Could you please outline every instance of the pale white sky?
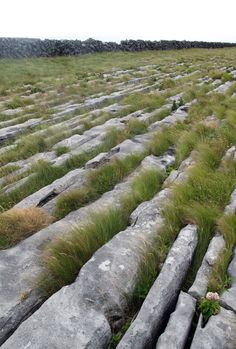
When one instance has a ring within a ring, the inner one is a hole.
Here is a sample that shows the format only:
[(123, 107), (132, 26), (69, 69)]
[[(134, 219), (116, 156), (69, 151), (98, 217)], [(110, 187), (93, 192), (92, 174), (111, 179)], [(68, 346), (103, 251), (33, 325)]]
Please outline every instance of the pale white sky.
[(0, 0), (0, 37), (28, 37), (70, 39), (86, 39), (90, 37), (105, 41), (119, 41), (123, 39), (140, 39), (159, 40), (163, 39), (218, 41), (236, 42), (236, 27), (235, 23), (236, 5), (236, 0)]

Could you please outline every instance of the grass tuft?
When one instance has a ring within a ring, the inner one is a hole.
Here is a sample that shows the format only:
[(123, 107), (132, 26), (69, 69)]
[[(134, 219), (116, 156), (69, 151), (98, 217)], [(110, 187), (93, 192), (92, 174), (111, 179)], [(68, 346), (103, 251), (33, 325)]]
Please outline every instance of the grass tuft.
[(130, 193), (123, 196), (120, 201), (120, 206), (116, 208), (111, 208), (102, 210), (96, 214), (92, 213), (87, 225), (73, 229), (71, 233), (66, 237), (62, 237), (55, 241), (49, 244), (44, 260), (44, 271), (39, 281), (39, 286), (47, 295), (51, 294), (65, 285), (73, 282), (82, 266), (90, 259), (94, 252), (112, 238), (116, 234), (127, 226), (130, 214), (142, 201), (148, 200), (160, 189), (163, 176), (152, 171), (148, 170), (143, 172), (135, 178), (132, 183)]
[(38, 208), (28, 208), (22, 209), (18, 208), (14, 208), (1, 214), (0, 215), (0, 249), (5, 249), (15, 245), (15, 244), (36, 232), (39, 230), (44, 228), (53, 222), (53, 217), (49, 216), (42, 210)]

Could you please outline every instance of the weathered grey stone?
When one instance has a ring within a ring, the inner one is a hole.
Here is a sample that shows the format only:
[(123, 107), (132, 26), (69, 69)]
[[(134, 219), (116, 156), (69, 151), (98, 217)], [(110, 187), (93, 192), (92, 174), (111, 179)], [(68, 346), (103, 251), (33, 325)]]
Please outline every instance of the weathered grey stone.
[(181, 291), (178, 300), (175, 311), (171, 315), (166, 328), (163, 334), (159, 338), (155, 349), (184, 349), (192, 322), (193, 317), (195, 312), (196, 304), (196, 300), (188, 294)]
[(225, 93), (234, 83), (234, 81), (227, 81), (227, 82), (219, 86), (215, 89), (212, 91), (219, 93)]
[(233, 77), (234, 78), (236, 78), (236, 70), (232, 70), (230, 73)]
[(70, 149), (74, 149), (80, 145), (81, 145), (87, 141), (89, 140), (89, 138), (83, 135), (81, 135), (75, 134), (77, 135), (72, 135), (72, 136), (59, 142), (52, 147), (54, 150), (58, 148), (59, 147), (69, 147)]
[(186, 180), (188, 176), (188, 171), (185, 170), (187, 169), (189, 170), (195, 164), (195, 160), (193, 158), (193, 151), (192, 154), (186, 159), (182, 162), (178, 170), (173, 170), (164, 182), (163, 186), (165, 187), (169, 187), (174, 183), (180, 183)]
[(13, 109), (8, 109), (0, 112), (4, 115), (10, 116), (15, 115), (22, 112), (23, 110), (23, 108), (21, 107)]
[[(156, 235), (156, 229), (162, 227), (162, 220), (158, 208), (153, 215), (154, 205), (152, 201), (146, 204), (145, 214), (148, 219), (145, 228), (140, 226), (127, 228), (125, 231), (118, 234), (109, 242), (96, 252), (93, 257), (82, 269), (75, 283), (71, 286), (65, 287), (49, 299), (38, 311), (22, 324), (12, 337), (5, 343), (6, 347), (18, 344), (18, 348), (22, 348), (29, 343), (34, 343), (35, 348), (41, 348), (41, 340), (34, 328), (39, 326), (44, 334), (43, 344), (47, 343), (46, 348), (51, 348), (56, 340), (57, 348), (69, 347), (74, 338), (68, 338), (68, 326), (72, 337), (74, 332), (79, 334), (76, 338), (78, 349), (87, 348), (87, 343), (93, 343), (96, 333), (100, 333), (106, 344), (111, 335), (107, 330), (107, 326), (104, 322), (105, 317), (114, 323), (124, 320), (127, 303), (129, 299), (128, 295), (133, 291), (140, 263), (141, 254), (145, 253), (145, 249)], [(158, 194), (155, 200), (155, 204), (159, 206), (163, 204), (163, 196), (158, 200)], [(55, 328), (57, 338), (51, 337), (51, 327)], [(76, 314), (76, 321), (72, 321), (74, 314)], [(103, 348), (102, 342), (96, 347)], [(20, 335), (19, 340), (13, 337)]]
[(51, 184), (42, 188), (36, 192), (30, 195), (15, 205), (15, 207), (20, 208), (24, 208), (42, 206), (43, 202), (47, 202), (50, 198), (59, 194), (66, 190), (66, 189), (70, 187), (71, 187), (75, 182), (78, 187), (83, 185), (85, 183), (86, 179), (85, 175), (86, 173), (85, 169), (76, 169), (74, 170), (69, 172), (64, 176), (56, 180)]
[(34, 175), (35, 174), (32, 174), (28, 175), (28, 176), (21, 179), (15, 183), (10, 184), (6, 186), (5, 185), (3, 190), (5, 194), (9, 193), (20, 187), (27, 182), (27, 180), (33, 177)]
[(207, 289), (208, 283), (211, 275), (212, 269), (218, 258), (220, 254), (224, 249), (225, 247), (225, 243), (224, 239), (222, 235), (216, 234), (218, 235), (214, 236), (210, 243), (206, 253), (203, 259), (201, 266), (198, 271), (194, 282), (190, 289), (188, 291), (189, 294), (198, 299), (205, 296)]
[(85, 168), (87, 169), (91, 168), (95, 168), (102, 164), (103, 164), (109, 161), (109, 158), (106, 156), (109, 154), (104, 152), (97, 155), (97, 156), (90, 160), (85, 164)]
[(186, 109), (187, 111), (187, 106), (180, 106), (175, 112), (170, 115), (166, 117), (162, 120), (158, 121), (151, 125), (150, 125), (148, 129), (151, 131), (156, 130), (164, 126), (168, 126), (174, 124), (179, 121), (182, 122), (186, 119), (188, 115)]
[(183, 281), (190, 265), (197, 243), (198, 238), (197, 233), (197, 227), (194, 225), (189, 225), (181, 230), (177, 238), (169, 252), (165, 262), (160, 273), (149, 292), (136, 318), (118, 345), (116, 349), (125, 349), (129, 348), (142, 349), (152, 348), (156, 342), (157, 338), (160, 333), (163, 321), (168, 315), (176, 300)]
[(228, 274), (231, 280), (231, 285), (229, 289), (225, 290), (220, 298), (220, 304), (223, 306), (227, 309), (232, 310), (236, 313), (236, 249), (235, 247), (233, 258), (229, 266), (228, 270)]
[(117, 146), (113, 148), (112, 149), (113, 152), (116, 152), (116, 157), (119, 158), (124, 158), (128, 155), (134, 153), (140, 153), (144, 152), (145, 148), (145, 145), (141, 143), (137, 142), (136, 142), (133, 140), (127, 139)]
[(236, 314), (233, 312), (220, 307), (220, 313), (215, 316), (211, 316), (205, 327), (202, 327), (202, 316), (200, 316), (197, 328), (192, 342), (191, 349), (236, 349)]
[[(28, 303), (21, 303), (21, 295), (35, 288), (34, 278), (38, 276), (41, 270), (41, 256), (46, 244), (54, 238), (69, 233), (75, 225), (84, 225), (89, 221), (91, 212), (97, 212), (102, 209), (110, 207), (119, 207), (121, 197), (126, 193), (130, 193), (132, 180), (142, 171), (148, 167), (148, 158), (150, 158), (150, 166), (154, 167), (153, 157), (148, 157), (134, 173), (127, 178), (125, 182), (119, 184), (111, 191), (103, 194), (101, 198), (87, 206), (70, 213), (69, 215), (26, 239), (14, 247), (7, 250), (0, 251), (0, 342), (5, 340), (11, 331), (15, 329), (23, 318), (27, 314), (31, 311), (31, 303), (35, 303), (35, 296), (31, 302), (32, 293), (29, 294)], [(123, 255), (119, 253), (117, 248), (117, 257), (121, 258), (118, 265), (122, 265), (122, 261)], [(156, 160), (156, 169), (160, 171), (160, 163)], [(136, 235), (134, 234), (132, 243), (130, 244), (135, 246)], [(106, 254), (102, 254), (102, 262), (107, 260)], [(124, 235), (129, 234), (125, 233), (117, 240), (121, 243)], [(145, 232), (141, 229), (142, 241)], [(160, 216), (157, 217), (158, 224), (160, 224)], [(17, 312), (20, 305), (20, 316)], [(121, 252), (127, 250), (123, 246)], [(114, 251), (111, 252), (115, 259)], [(94, 286), (89, 286), (92, 290)], [(98, 278), (93, 276), (92, 279)], [(97, 293), (95, 292), (95, 298)]]
[(232, 146), (232, 147), (228, 149), (224, 157), (223, 156), (223, 160), (228, 159), (234, 159), (236, 162), (236, 146)]
[(226, 207), (224, 211), (226, 215), (227, 214), (235, 214), (236, 212), (236, 188), (231, 195), (230, 202)]
[(9, 139), (13, 138), (17, 135), (23, 131), (27, 129), (33, 128), (38, 125), (39, 125), (42, 120), (42, 118), (39, 118), (35, 119), (31, 119), (19, 125), (10, 126), (2, 129), (0, 129), (0, 144), (4, 142)]

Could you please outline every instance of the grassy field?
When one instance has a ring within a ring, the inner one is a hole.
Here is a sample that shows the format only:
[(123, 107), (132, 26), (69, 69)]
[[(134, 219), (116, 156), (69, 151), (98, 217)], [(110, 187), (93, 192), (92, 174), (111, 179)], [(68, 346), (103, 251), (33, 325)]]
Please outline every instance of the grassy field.
[[(106, 53), (69, 57), (0, 60), (0, 267), (2, 253), (15, 246), (21, 243), (30, 244), (34, 236), (40, 236), (40, 269), (33, 287), (39, 288), (46, 298), (66, 285), (73, 283), (86, 262), (90, 260), (95, 252), (118, 234), (130, 226), (130, 214), (142, 203), (150, 200), (165, 188), (170, 188), (171, 195), (162, 207), (161, 216), (164, 222), (153, 243), (146, 246), (147, 250), (140, 259), (140, 270), (126, 316), (126, 323), (113, 331), (110, 348), (115, 348), (137, 313), (159, 273), (168, 253), (180, 230), (187, 224), (196, 224), (198, 231), (198, 245), (182, 289), (187, 292), (193, 283), (212, 238), (218, 232), (224, 237), (226, 245), (213, 267), (208, 282), (208, 291), (221, 293), (232, 285), (227, 271), (236, 243), (236, 228), (235, 213), (226, 214), (225, 209), (236, 186), (236, 109), (236, 48), (208, 50), (196, 49), (191, 50), (126, 53)], [(151, 156), (155, 159), (166, 158), (166, 152), (174, 156), (175, 162), (162, 168), (140, 170), (141, 162)], [(190, 156), (192, 163), (187, 170), (183, 181), (174, 183), (168, 181)], [(128, 192), (120, 193), (118, 187), (126, 181), (130, 183)], [(106, 195), (116, 198), (119, 194), (119, 204), (107, 204)], [(61, 221), (65, 230), (57, 234), (50, 234)], [(44, 241), (42, 235), (36, 235), (43, 229), (49, 235)], [(85, 221), (80, 214), (85, 208), (89, 214)], [(99, 212), (90, 209), (97, 201), (99, 206)]]

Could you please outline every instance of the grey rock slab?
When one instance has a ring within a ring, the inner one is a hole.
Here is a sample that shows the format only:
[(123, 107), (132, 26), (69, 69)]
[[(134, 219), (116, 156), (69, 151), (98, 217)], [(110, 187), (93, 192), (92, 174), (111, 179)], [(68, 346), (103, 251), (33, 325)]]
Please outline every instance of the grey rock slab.
[(182, 122), (186, 119), (188, 115), (186, 111), (187, 110), (185, 106), (180, 106), (175, 112), (161, 120), (156, 122), (151, 125), (150, 125), (148, 129), (152, 131), (155, 130), (156, 130), (164, 126), (167, 126), (172, 125), (179, 121)]
[(226, 159), (234, 159), (236, 162), (236, 146), (232, 146), (232, 147), (228, 149), (224, 157), (223, 156), (223, 160)]
[(192, 153), (188, 158), (183, 161), (178, 169), (179, 170), (172, 170), (170, 174), (166, 179), (163, 184), (164, 187), (171, 187), (172, 184), (177, 183), (181, 183), (185, 181), (187, 179), (188, 175), (188, 170), (194, 166), (195, 165), (195, 161), (193, 158), (193, 151)]
[(134, 153), (140, 153), (144, 152), (145, 148), (145, 145), (141, 143), (137, 142), (136, 142), (133, 140), (127, 139), (120, 144), (114, 147), (111, 151), (116, 153), (116, 157), (121, 159), (126, 157), (126, 156), (131, 154)]
[(200, 316), (197, 328), (192, 342), (191, 349), (236, 349), (236, 314), (233, 312), (225, 309), (221, 307), (219, 313), (215, 316), (211, 316), (205, 327), (202, 327), (202, 316)]
[(13, 109), (8, 109), (1, 112), (4, 116), (5, 115), (10, 116), (15, 115), (22, 112), (24, 109), (21, 107)]
[(227, 214), (235, 214), (236, 212), (236, 188), (231, 195), (230, 202), (226, 207), (224, 211), (226, 215)]
[(149, 292), (136, 318), (127, 331), (117, 347), (117, 349), (125, 349), (129, 348), (142, 349), (152, 348), (156, 342), (162, 326), (163, 320), (167, 317), (177, 298), (183, 281), (190, 266), (195, 249), (197, 245), (198, 238), (197, 233), (197, 227), (194, 225), (189, 225), (182, 229), (169, 252), (161, 271)]
[(33, 174), (32, 174), (28, 175), (28, 176), (21, 179), (15, 183), (10, 184), (6, 186), (5, 186), (3, 190), (5, 194), (9, 193), (13, 191), (18, 188), (19, 188), (24, 184), (31, 178), (35, 175)]
[(52, 149), (57, 149), (59, 147), (70, 147), (68, 148), (73, 149), (84, 143), (89, 140), (89, 138), (83, 135), (81, 135), (75, 134), (77, 135), (72, 135), (72, 136), (57, 143), (53, 145)]
[(188, 336), (192, 322), (196, 307), (196, 299), (192, 297), (188, 294), (181, 291), (178, 300), (175, 310), (171, 315), (166, 328), (162, 335), (159, 338), (155, 349), (184, 349)]
[[(46, 344), (46, 348), (52, 348), (56, 340), (57, 348), (68, 348), (75, 339), (78, 348), (90, 348), (86, 343), (93, 343), (91, 348), (103, 348), (103, 342), (107, 344), (111, 336), (108, 321), (114, 324), (124, 321), (129, 297), (133, 292), (141, 260), (140, 259), (150, 247), (158, 229), (162, 226), (162, 219), (160, 216), (160, 209), (155, 209), (153, 201), (146, 202), (145, 214), (147, 218), (146, 226), (137, 226), (129, 227), (124, 231), (119, 233), (111, 240), (97, 251), (94, 255), (84, 266), (81, 270), (74, 284), (63, 288), (42, 305), (40, 309), (21, 325), (5, 344), (5, 348), (12, 347), (24, 348), (29, 343), (34, 343), (34, 348), (42, 348), (41, 343)], [(155, 205), (163, 206), (163, 196), (158, 200), (158, 194), (155, 200)], [(103, 341), (94, 343), (94, 339), (97, 333), (99, 333)], [(43, 340), (34, 329), (39, 327), (43, 334)], [(53, 327), (56, 335), (52, 336), (51, 331)], [(71, 335), (67, 334), (70, 327)]]
[(107, 152), (103, 152), (97, 155), (97, 156), (90, 160), (85, 164), (85, 169), (94, 168), (96, 168), (101, 165), (109, 161), (108, 154)]
[(217, 234), (217, 235), (213, 237), (210, 243), (201, 265), (197, 273), (195, 280), (193, 284), (188, 291), (189, 294), (194, 297), (198, 299), (205, 296), (207, 289), (208, 284), (211, 274), (213, 267), (217, 261), (218, 258), (220, 254), (224, 249), (225, 247), (225, 243), (224, 239), (222, 235)]
[[(89, 349), (96, 349), (94, 348), (104, 349), (108, 347), (108, 342), (111, 335), (111, 330), (106, 317), (95, 309), (86, 307), (86, 301), (84, 304), (76, 299), (75, 294), (76, 290), (73, 284), (72, 286), (63, 288), (60, 294), (60, 304), (68, 303), (68, 308), (58, 307), (58, 299), (57, 294), (53, 295), (44, 305), (39, 311), (35, 313), (33, 319), (29, 319), (22, 323), (19, 329), (20, 334), (16, 333), (17, 341), (14, 335), (9, 338), (1, 348), (12, 348), (56, 349), (80, 349), (84, 348)], [(51, 313), (51, 308), (55, 308), (55, 312)], [(94, 331), (94, 326), (98, 329)], [(50, 313), (50, 319), (47, 318)], [(31, 335), (28, 334), (31, 330)]]
[[(83, 225), (89, 222), (91, 212), (97, 212), (102, 209), (110, 207), (119, 207), (121, 198), (124, 194), (130, 192), (132, 180), (142, 171), (146, 169), (149, 157), (147, 157), (144, 163), (142, 162), (140, 167), (122, 183), (118, 184), (113, 190), (102, 195), (101, 198), (90, 204), (71, 213), (61, 220), (56, 222), (34, 234), (10, 249), (0, 251), (0, 343), (8, 337), (10, 332), (14, 331), (21, 321), (31, 310), (31, 304), (35, 304), (35, 297), (32, 292), (27, 299), (27, 303), (21, 302), (21, 295), (35, 288), (34, 283), (34, 279), (38, 276), (41, 271), (41, 259), (43, 250), (48, 242), (61, 235), (65, 235), (69, 233), (75, 225)], [(154, 166), (153, 157), (150, 157), (151, 166)], [(146, 234), (141, 230), (142, 237)], [(159, 170), (159, 165), (157, 162), (157, 170)], [(159, 215), (157, 218), (159, 223), (160, 218)], [(126, 248), (123, 248), (123, 254)], [(134, 240), (137, 238), (134, 235)], [(119, 241), (123, 240), (120, 237)], [(92, 278), (95, 279), (94, 275)]]
[(77, 184), (75, 185), (82, 186), (85, 182), (85, 176), (86, 172), (85, 169), (76, 169), (67, 173), (67, 174), (60, 178), (56, 180), (52, 183), (42, 188), (36, 192), (27, 197), (15, 205), (15, 207), (19, 208), (23, 208), (36, 207), (40, 205), (46, 200), (50, 198), (51, 196), (60, 194), (75, 183)]
[(221, 93), (224, 93), (236, 82), (232, 81), (227, 81), (227, 82), (219, 86), (215, 89), (214, 88), (213, 92)]
[(235, 247), (232, 260), (228, 268), (228, 274), (230, 278), (231, 282), (231, 284), (230, 288), (224, 291), (220, 298), (220, 304), (226, 308), (227, 309), (233, 310), (236, 314), (236, 249)]
[(42, 119), (43, 118), (38, 118), (36, 119), (31, 119), (19, 125), (10, 126), (2, 129), (0, 129), (0, 144), (9, 139), (13, 138), (21, 132), (27, 129), (33, 128), (41, 123)]
[(234, 78), (236, 78), (236, 70), (232, 70), (230, 73), (233, 77)]

